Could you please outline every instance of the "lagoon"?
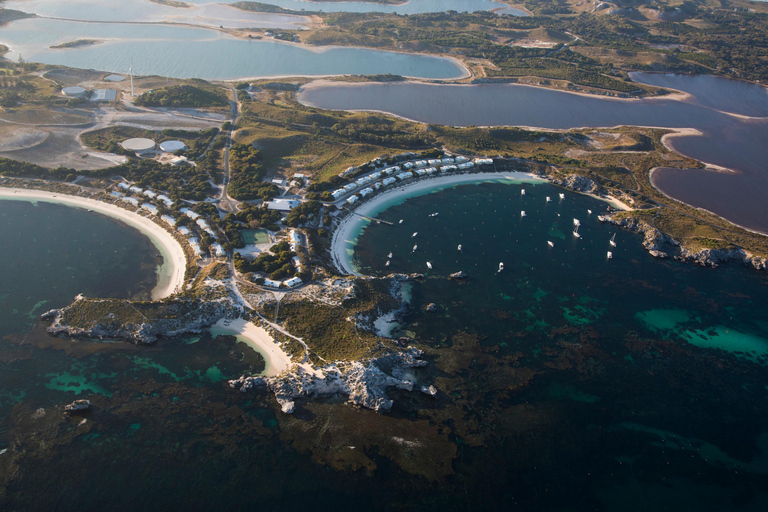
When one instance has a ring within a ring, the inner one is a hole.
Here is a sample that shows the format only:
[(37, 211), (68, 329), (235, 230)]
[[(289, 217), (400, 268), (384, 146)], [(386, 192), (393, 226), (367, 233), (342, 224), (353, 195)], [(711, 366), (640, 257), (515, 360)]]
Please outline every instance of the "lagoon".
[[(463, 85), (409, 83), (387, 84), (319, 84), (309, 86), (298, 95), (304, 104), (326, 109), (383, 111), (421, 122), (460, 126), (523, 126), (547, 129), (567, 129), (579, 127), (608, 127), (620, 125), (650, 126), (675, 129), (694, 128), (702, 134), (677, 136), (666, 141), (674, 150), (707, 163), (731, 169), (733, 173), (713, 172), (705, 170), (676, 170), (660, 169), (654, 173), (654, 184), (667, 195), (713, 212), (739, 225), (768, 234), (768, 218), (765, 214), (764, 190), (768, 190), (768, 177), (764, 165), (768, 152), (764, 143), (768, 138), (768, 117), (746, 118), (737, 114), (747, 108), (759, 115), (768, 112), (768, 98), (763, 87), (720, 80), (703, 82), (692, 77), (676, 76), (665, 78), (663, 85), (691, 93), (691, 97), (683, 101), (661, 97), (628, 100), (578, 94), (515, 84)], [(711, 91), (720, 87), (723, 93), (720, 99)], [(645, 79), (645, 75), (636, 75), (636, 80)]]
[[(354, 48), (332, 48), (316, 49), (268, 40), (252, 40), (238, 39), (217, 31), (177, 26), (114, 23), (109, 24), (41, 19), (23, 19), (9, 24), (0, 34), (0, 42), (12, 49), (5, 57), (15, 61), (21, 54), (26, 61), (113, 72), (124, 73), (133, 65), (134, 74), (155, 75), (177, 78), (198, 78), (216, 80), (232, 80), (252, 77), (307, 76), (390, 73), (406, 76), (438, 79), (459, 78), (468, 73), (457, 61), (445, 58)], [(64, 49), (50, 49), (55, 45), (83, 38), (100, 40), (100, 44)]]

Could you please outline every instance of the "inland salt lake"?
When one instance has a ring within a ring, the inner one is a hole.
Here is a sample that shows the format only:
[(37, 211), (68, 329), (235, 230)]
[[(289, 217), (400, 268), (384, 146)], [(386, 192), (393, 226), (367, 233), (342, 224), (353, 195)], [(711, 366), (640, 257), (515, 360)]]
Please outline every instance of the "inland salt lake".
[[(143, 236), (98, 215), (55, 205), (0, 201), (0, 238), (3, 242), (0, 309), (0, 508), (7, 510), (243, 510), (258, 507), (268, 510), (383, 510), (680, 511), (767, 510), (768, 458), (768, 323), (764, 313), (768, 292), (767, 275), (733, 264), (714, 270), (652, 259), (641, 247), (641, 237), (597, 222), (608, 205), (590, 198), (542, 184), (503, 181), (447, 188), (385, 204), (377, 215), (396, 225), (361, 225), (351, 258), (363, 273), (422, 272), (426, 277), (409, 286), (410, 303), (395, 334), (415, 338), (427, 351), (428, 366), (414, 373), (419, 384), (436, 384), (437, 400), (418, 393), (392, 392), (396, 408), (384, 416), (331, 401), (300, 402), (295, 416), (282, 415), (270, 395), (232, 392), (225, 379), (261, 371), (262, 358), (231, 337), (198, 336), (161, 341), (153, 347), (49, 337), (36, 317), (43, 311), (68, 304), (75, 295), (142, 298), (153, 285), (157, 251)], [(706, 136), (674, 138), (675, 150), (737, 170), (758, 190), (757, 163), (765, 151), (763, 89), (722, 81), (713, 95), (711, 81), (642, 76), (638, 80), (670, 80), (697, 95), (684, 103), (662, 99), (624, 103), (511, 86), (457, 87), (406, 84), (345, 89), (309, 89), (304, 99), (333, 108), (372, 108), (445, 124), (517, 124), (558, 128), (634, 124), (698, 128)], [(60, 408), (78, 397), (93, 400), (94, 412), (82, 419), (64, 419)], [(744, 217), (752, 220), (757, 207), (741, 189), (727, 212), (734, 220), (743, 202), (751, 204)], [(674, 180), (656, 184), (672, 195), (686, 191), (709, 198), (708, 186), (674, 188)], [(183, 63), (174, 73), (198, 73), (192, 61)], [(447, 275), (461, 269), (470, 276), (466, 281), (448, 280)], [(580, 220), (581, 239), (572, 235), (574, 217)], [(48, 46), (45, 24), (34, 36)], [(180, 27), (162, 28), (171, 40)], [(694, 171), (702, 184), (712, 173)], [(4, 27), (2, 36), (27, 20)], [(141, 24), (130, 29), (143, 38)]]

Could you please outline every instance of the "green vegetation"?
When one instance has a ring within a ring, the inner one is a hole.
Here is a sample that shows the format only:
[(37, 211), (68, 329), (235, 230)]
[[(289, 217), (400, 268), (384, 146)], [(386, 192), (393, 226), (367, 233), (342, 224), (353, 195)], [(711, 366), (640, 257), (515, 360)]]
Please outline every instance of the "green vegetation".
[(140, 106), (157, 107), (182, 108), (193, 108), (216, 107), (228, 106), (229, 102), (223, 92), (213, 87), (202, 88), (190, 85), (175, 85), (169, 87), (145, 93), (135, 99), (135, 104)]
[(287, 216), (286, 220), (286, 224), (291, 227), (297, 227), (307, 221), (312, 216), (317, 215), (322, 207), (322, 203), (315, 201), (306, 201), (293, 208)]
[[(357, 359), (376, 355), (383, 347), (381, 340), (377, 335), (366, 329), (359, 329), (351, 318), (363, 318), (371, 320), (376, 316), (396, 309), (398, 305), (389, 292), (390, 281), (385, 279), (355, 280), (355, 296), (343, 302), (341, 307), (306, 299), (282, 301), (280, 305), (278, 321), (283, 322), (289, 332), (304, 339), (315, 354), (328, 361)], [(268, 305), (266, 313), (274, 315), (274, 309)]]
[(51, 49), (58, 49), (73, 48), (92, 45), (100, 43), (102, 41), (91, 39), (78, 39), (73, 41), (62, 43), (54, 46), (50, 46)]
[(269, 252), (264, 252), (251, 262), (245, 259), (236, 252), (234, 256), (234, 261), (235, 267), (240, 273), (261, 272), (268, 274), (271, 280), (280, 280), (292, 276), (296, 273), (296, 269), (292, 263), (292, 259), (296, 254), (290, 250), (289, 242), (283, 241), (271, 247)]
[(228, 188), (228, 194), (232, 197), (239, 200), (263, 199), (268, 200), (280, 193), (278, 188), (274, 184), (261, 182), (267, 171), (261, 163), (261, 153), (250, 145), (234, 142), (230, 150), (229, 162), (230, 168), (230, 182)]

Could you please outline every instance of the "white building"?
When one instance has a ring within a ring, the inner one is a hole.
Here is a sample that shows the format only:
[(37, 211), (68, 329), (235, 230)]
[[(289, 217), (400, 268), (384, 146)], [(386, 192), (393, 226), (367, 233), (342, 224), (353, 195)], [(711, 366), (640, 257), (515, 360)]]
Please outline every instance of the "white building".
[(121, 200), (129, 203), (135, 206), (138, 206), (139, 204), (138, 200), (136, 198), (128, 197), (122, 197)]
[(455, 159), (455, 163), (463, 163), (468, 161), (468, 159), (466, 157), (462, 156), (457, 156)]
[(222, 257), (226, 255), (226, 253), (223, 248), (222, 245), (217, 242), (211, 245), (212, 249), (214, 250), (215, 256), (220, 257)]
[(199, 219), (201, 216), (188, 208), (183, 208), (179, 211), (194, 220)]
[(188, 227), (184, 226), (182, 226), (177, 229), (179, 232), (181, 234), (186, 237), (188, 237), (190, 236), (192, 232), (191, 231)]
[(442, 163), (440, 159), (429, 159), (428, 162), (428, 164), (432, 166), (439, 165)]
[(368, 188), (362, 189), (359, 193), (361, 197), (365, 197), (373, 193), (373, 188), (369, 187)]
[(340, 189), (338, 189), (331, 193), (331, 194), (334, 199), (338, 199), (346, 193), (346, 190)]
[(161, 218), (163, 221), (171, 226), (174, 226), (176, 222), (176, 219), (168, 215), (163, 215)]
[(350, 192), (356, 189), (359, 186), (355, 183), (351, 183), (343, 187), (345, 191)]
[(117, 184), (117, 187), (123, 190), (129, 190), (130, 186), (130, 185), (124, 182), (121, 182)]
[(407, 170), (408, 170), (414, 167), (414, 164), (410, 162), (407, 162), (402, 165), (402, 167)]
[(157, 196), (157, 199), (162, 201), (170, 208), (173, 204), (173, 200), (171, 199), (167, 196), (163, 194)]
[(441, 161), (442, 164), (453, 164), (455, 159), (448, 157), (444, 158)]
[(141, 194), (145, 195), (145, 196), (153, 199), (157, 197), (158, 195), (157, 193), (151, 190), (148, 189), (141, 192), (143, 193)]
[(458, 169), (463, 170), (471, 169), (471, 168), (475, 166), (476, 165), (472, 162), (466, 162), (458, 165)]
[(302, 203), (297, 200), (277, 199), (273, 201), (267, 202), (267, 209), (287, 212)]
[(128, 190), (136, 194), (142, 194), (143, 192), (144, 191), (140, 188), (136, 186), (130, 186)]
[(299, 285), (303, 283), (301, 279), (297, 277), (292, 277), (294, 278), (289, 279), (284, 282), (285, 285), (289, 287), (294, 287)]
[(272, 287), (275, 288), (279, 288), (282, 283), (281, 282), (265, 278), (264, 281), (264, 286)]
[(474, 159), (474, 163), (477, 165), (493, 165), (493, 160), (489, 158), (476, 158), (478, 159)]
[(382, 182), (382, 185), (387, 186), (395, 182), (396, 182), (396, 178), (392, 177), (387, 177), (389, 178), (385, 178)]
[(405, 172), (401, 173), (396, 176), (398, 180), (404, 180), (413, 177), (413, 174), (410, 172)]
[(153, 215), (157, 215), (158, 213), (158, 207), (150, 203), (142, 203), (141, 208), (146, 210), (153, 214)]
[(418, 167), (425, 167), (427, 164), (427, 162), (423, 160), (419, 160), (419, 161), (414, 162), (415, 166)]
[(423, 176), (427, 174), (427, 171), (423, 169), (418, 169), (415, 171), (417, 176)]
[(354, 195), (350, 197), (345, 201), (350, 205), (356, 203), (359, 199), (360, 198), (356, 195)]

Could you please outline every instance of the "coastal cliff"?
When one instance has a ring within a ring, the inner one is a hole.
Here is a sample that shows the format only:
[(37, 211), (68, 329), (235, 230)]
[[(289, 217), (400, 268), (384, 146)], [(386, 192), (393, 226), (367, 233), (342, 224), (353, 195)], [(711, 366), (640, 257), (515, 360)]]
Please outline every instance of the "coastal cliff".
[(205, 327), (212, 325), (222, 318), (233, 319), (244, 315), (245, 311), (242, 306), (228, 299), (209, 301), (190, 299), (169, 300), (155, 303), (149, 302), (133, 302), (115, 299), (91, 299), (78, 295), (74, 303), (64, 308), (51, 310), (41, 315), (41, 319), (54, 321), (47, 329), (51, 335), (65, 334), (74, 337), (84, 337), (98, 339), (120, 339), (136, 344), (152, 344), (161, 336), (167, 337), (190, 333), (198, 333)]
[(266, 387), (274, 394), (283, 412), (291, 414), (295, 408), (295, 399), (300, 397), (338, 395), (347, 396), (350, 403), (378, 411), (390, 411), (394, 401), (386, 396), (386, 390), (393, 387), (408, 391), (413, 391), (414, 382), (407, 374), (407, 369), (425, 366), (427, 362), (420, 359), (423, 354), (421, 350), (409, 346), (406, 350), (387, 353), (381, 356), (361, 361), (337, 361), (319, 368), (313, 368), (307, 364), (296, 365), (287, 372), (272, 378), (243, 376), (228, 382), (232, 388), (244, 392)]

